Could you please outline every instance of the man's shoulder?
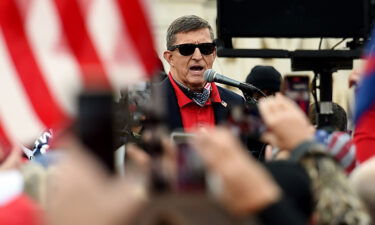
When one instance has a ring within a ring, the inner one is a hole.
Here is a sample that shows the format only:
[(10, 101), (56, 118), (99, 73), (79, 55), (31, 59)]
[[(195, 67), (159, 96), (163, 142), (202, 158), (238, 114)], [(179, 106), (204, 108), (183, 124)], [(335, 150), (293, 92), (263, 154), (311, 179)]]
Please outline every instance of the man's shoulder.
[(154, 86), (157, 87), (165, 87), (171, 85), (171, 83), (168, 77), (165, 77), (164, 79), (158, 82), (153, 83)]
[(222, 100), (229, 101), (239, 104), (244, 104), (244, 98), (240, 95), (232, 91), (217, 85), (219, 93)]
[(172, 84), (169, 79), (168, 77), (167, 77), (162, 80), (158, 82), (153, 83), (153, 89), (158, 92), (163, 93), (164, 97), (167, 97), (173, 93), (174, 93), (174, 90)]

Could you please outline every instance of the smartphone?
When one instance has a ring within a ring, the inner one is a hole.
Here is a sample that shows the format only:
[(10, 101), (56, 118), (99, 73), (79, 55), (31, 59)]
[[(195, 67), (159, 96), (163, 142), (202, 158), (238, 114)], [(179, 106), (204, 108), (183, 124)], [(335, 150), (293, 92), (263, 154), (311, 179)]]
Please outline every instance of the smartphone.
[(171, 138), (177, 147), (177, 182), (176, 187), (177, 191), (186, 192), (204, 192), (206, 189), (206, 179), (204, 167), (203, 163), (197, 153), (191, 145), (190, 140), (194, 135), (194, 134), (182, 132), (174, 132), (171, 134)]
[(284, 95), (288, 97), (297, 103), (298, 106), (304, 111), (306, 115), (309, 113), (310, 97), (310, 81), (309, 76), (305, 75), (286, 75), (284, 78), (282, 87), (282, 91)]
[(266, 127), (260, 115), (258, 108), (256, 104), (248, 104), (245, 106), (234, 106), (231, 110), (227, 119), (226, 125), (242, 142), (246, 146), (248, 150), (254, 158), (260, 161), (264, 161), (265, 151), (265, 143), (261, 142), (260, 139), (261, 135), (266, 131)]
[(266, 129), (265, 125), (260, 115), (257, 105), (250, 104), (245, 106), (234, 106), (231, 110), (229, 116), (227, 120), (227, 124), (232, 131), (238, 136), (243, 136), (247, 138), (249, 137), (253, 139), (259, 139), (261, 135)]
[(109, 92), (91, 92), (89, 93), (81, 93), (78, 99), (78, 116), (76, 125), (78, 136), (83, 144), (96, 156), (96, 158), (102, 162), (109, 172), (113, 173), (115, 172), (114, 153), (115, 148), (114, 137), (114, 129), (113, 122), (114, 106), (113, 95)]

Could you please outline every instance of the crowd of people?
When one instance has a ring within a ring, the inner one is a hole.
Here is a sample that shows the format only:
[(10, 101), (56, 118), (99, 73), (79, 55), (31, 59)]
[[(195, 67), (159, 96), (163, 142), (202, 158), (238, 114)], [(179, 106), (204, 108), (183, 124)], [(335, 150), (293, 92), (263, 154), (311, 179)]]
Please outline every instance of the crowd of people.
[[(185, 224), (260, 224), (367, 225), (374, 224), (375, 212), (374, 152), (372, 144), (375, 132), (371, 126), (372, 110), (363, 119), (362, 123), (369, 121), (368, 125), (349, 134), (346, 129), (347, 119), (345, 110), (333, 103), (332, 126), (327, 129), (317, 127), (316, 105), (312, 105), (308, 116), (293, 101), (280, 93), (282, 75), (272, 66), (255, 66), (245, 81), (259, 89), (262, 93), (246, 93), (255, 100), (260, 121), (265, 125), (258, 140), (239, 138), (238, 129), (227, 124), (229, 115), (235, 120), (235, 108), (248, 108), (248, 103), (242, 96), (215, 84), (205, 81), (204, 72), (213, 66), (217, 50), (213, 30), (209, 23), (200, 17), (190, 15), (178, 18), (169, 25), (166, 37), (167, 45), (163, 56), (170, 66), (170, 70), (162, 81), (154, 81), (151, 86), (153, 90), (149, 100), (141, 104), (154, 107), (162, 107), (162, 112), (156, 123), (154, 117), (150, 121), (147, 113), (137, 117), (141, 122), (129, 127), (132, 138), (125, 138), (125, 161), (121, 166), (125, 173), (110, 173), (81, 141), (73, 130), (45, 132), (26, 157), (20, 147), (15, 147), (6, 158), (0, 150), (0, 225), (58, 225), (77, 224), (81, 225), (154, 224), (172, 225)], [(354, 77), (349, 81), (351, 85), (360, 82), (360, 77)], [(171, 138), (171, 134), (184, 139), (182, 144)], [(108, 154), (114, 153), (108, 148)], [(131, 110), (128, 104), (126, 110)], [(139, 100), (145, 101), (144, 96)]]

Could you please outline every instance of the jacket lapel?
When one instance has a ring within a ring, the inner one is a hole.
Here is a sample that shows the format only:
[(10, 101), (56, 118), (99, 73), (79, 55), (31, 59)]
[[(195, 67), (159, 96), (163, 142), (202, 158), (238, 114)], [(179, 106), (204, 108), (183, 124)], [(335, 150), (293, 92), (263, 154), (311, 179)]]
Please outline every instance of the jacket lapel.
[(182, 122), (181, 115), (180, 113), (176, 95), (174, 91), (173, 87), (168, 78), (166, 78), (162, 83), (162, 87), (165, 92), (165, 96), (164, 96), (166, 100), (166, 116), (165, 120), (167, 125), (168, 123), (168, 128), (172, 131), (177, 129), (181, 129), (183, 127)]
[(215, 102), (213, 104), (214, 113), (215, 117), (215, 123), (218, 124), (223, 121), (225, 121), (227, 116), (229, 112), (229, 110), (226, 102), (222, 100), (222, 102), (221, 103)]

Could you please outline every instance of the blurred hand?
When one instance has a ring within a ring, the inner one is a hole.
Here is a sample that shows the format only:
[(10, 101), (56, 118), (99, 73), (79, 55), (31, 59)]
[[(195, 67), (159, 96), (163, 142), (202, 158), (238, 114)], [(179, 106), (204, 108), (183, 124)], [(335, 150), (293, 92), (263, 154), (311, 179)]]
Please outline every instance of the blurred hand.
[(194, 139), (194, 145), (200, 155), (208, 168), (211, 172), (220, 178), (222, 183), (221, 192), (219, 197), (225, 207), (235, 214), (240, 215), (246, 215), (262, 209), (279, 199), (280, 192), (278, 187), (265, 169), (253, 159), (248, 156), (248, 154), (238, 140), (226, 129), (220, 128), (215, 129), (211, 128), (204, 131), (199, 132)]
[(125, 166), (127, 167), (126, 170), (130, 169), (134, 169), (131, 167), (135, 167), (134, 170), (141, 170), (145, 172), (147, 172), (150, 168), (151, 159), (149, 155), (135, 144), (131, 143), (130, 143), (126, 145), (126, 161)]
[(167, 178), (172, 185), (176, 183), (177, 175), (177, 150), (175, 145), (171, 140), (169, 137), (163, 137), (162, 140), (163, 152), (162, 161), (163, 173)]
[(313, 127), (304, 113), (294, 102), (281, 94), (278, 94), (274, 97), (270, 97), (263, 99), (259, 102), (259, 109), (262, 117), (268, 129), (263, 135), (262, 138), (267, 142), (274, 146), (276, 146), (280, 149), (285, 150), (291, 150), (298, 146), (301, 142), (308, 140), (313, 139), (314, 131)]
[(101, 165), (87, 153), (83, 151), (83, 147), (73, 138), (65, 138), (57, 143), (58, 148), (66, 150), (66, 156), (52, 169), (47, 196), (47, 214), (48, 224), (55, 225), (66, 225), (70, 224), (91, 225), (103, 225), (126, 224), (136, 215), (145, 202), (146, 198), (144, 186), (133, 177), (130, 179), (123, 179), (113, 176), (109, 176)]
[(153, 158), (137, 145), (131, 143), (126, 145), (126, 150), (127, 154), (126, 161), (126, 171), (133, 171), (138, 174), (142, 172), (145, 177), (150, 176), (151, 169), (159, 169), (162, 175), (172, 186), (175, 184), (177, 177), (177, 154), (176, 147), (169, 137), (161, 134), (160, 140), (162, 149), (162, 154), (156, 159), (161, 161), (157, 162), (160, 163), (160, 167), (156, 168), (151, 163), (156, 163), (155, 158)]
[(17, 169), (21, 166), (22, 160), (22, 152), (21, 148), (17, 147), (14, 147), (11, 151), (7, 158), (0, 164), (0, 171), (4, 170)]

